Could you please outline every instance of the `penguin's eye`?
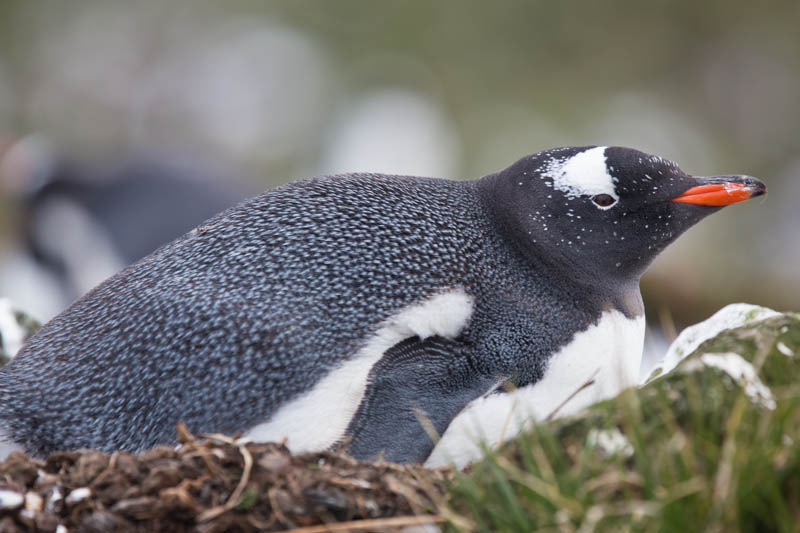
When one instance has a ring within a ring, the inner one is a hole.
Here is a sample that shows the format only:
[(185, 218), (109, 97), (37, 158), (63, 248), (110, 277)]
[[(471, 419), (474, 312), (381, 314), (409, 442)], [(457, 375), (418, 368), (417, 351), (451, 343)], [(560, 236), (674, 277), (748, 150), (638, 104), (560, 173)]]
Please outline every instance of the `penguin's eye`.
[(607, 208), (612, 206), (616, 203), (616, 199), (610, 195), (606, 194), (599, 194), (592, 197), (592, 200), (597, 206)]

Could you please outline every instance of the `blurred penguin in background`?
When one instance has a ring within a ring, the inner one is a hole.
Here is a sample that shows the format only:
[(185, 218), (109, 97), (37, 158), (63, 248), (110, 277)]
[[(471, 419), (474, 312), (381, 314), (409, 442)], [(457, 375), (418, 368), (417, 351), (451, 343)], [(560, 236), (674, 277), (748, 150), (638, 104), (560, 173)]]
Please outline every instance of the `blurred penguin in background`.
[(233, 205), (258, 191), (255, 185), (216, 169), (209, 171), (206, 163), (162, 155), (137, 155), (109, 164), (87, 164), (62, 156), (46, 138), (32, 135), (10, 144), (0, 160), (0, 193), (16, 216), (5, 218), (6, 243), (0, 243), (0, 296), (8, 296), (21, 308), (43, 321), (49, 319), (104, 279), (187, 231), (212, 215)]

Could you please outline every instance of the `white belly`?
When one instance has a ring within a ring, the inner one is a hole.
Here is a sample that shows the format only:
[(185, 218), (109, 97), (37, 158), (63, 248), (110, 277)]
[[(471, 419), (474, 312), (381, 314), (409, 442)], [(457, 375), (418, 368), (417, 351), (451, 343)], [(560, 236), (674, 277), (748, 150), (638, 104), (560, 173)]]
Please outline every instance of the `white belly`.
[[(637, 383), (643, 348), (645, 322), (643, 316), (630, 320), (617, 310), (603, 313), (597, 324), (575, 335), (572, 340), (551, 358), (545, 376), (536, 383), (508, 393), (494, 394), (474, 400), (454, 419), (426, 462), (426, 466), (433, 467), (453, 463), (460, 467), (482, 456), (479, 442), (483, 441), (493, 448), (523, 431), (533, 420), (542, 420), (554, 413), (558, 416), (568, 415), (596, 402), (616, 395), (623, 389)], [(591, 385), (580, 388), (591, 380)]]
[(417, 336), (423, 339), (435, 335), (451, 338), (456, 338), (471, 318), (474, 300), (459, 287), (449, 291), (437, 294), (420, 303), (401, 310), (383, 323), (381, 328), (368, 340), (360, 351), (338, 368), (330, 372), (310, 390), (283, 406), (267, 421), (248, 430), (243, 436), (258, 442), (278, 441), (286, 437), (288, 446), (294, 453), (326, 449), (342, 438), (366, 391), (369, 372), (381, 358), (386, 350), (406, 338)]

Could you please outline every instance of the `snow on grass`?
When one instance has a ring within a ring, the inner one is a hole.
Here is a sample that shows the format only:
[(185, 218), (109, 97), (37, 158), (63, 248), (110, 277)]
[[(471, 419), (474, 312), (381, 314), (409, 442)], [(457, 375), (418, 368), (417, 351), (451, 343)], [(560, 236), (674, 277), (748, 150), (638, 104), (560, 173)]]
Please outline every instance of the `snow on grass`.
[(738, 303), (729, 305), (720, 310), (707, 320), (684, 329), (670, 346), (664, 356), (655, 366), (643, 384), (647, 383), (671, 371), (686, 357), (696, 350), (702, 343), (716, 336), (724, 330), (732, 329), (756, 323), (768, 318), (780, 315), (780, 313), (764, 307), (748, 304)]

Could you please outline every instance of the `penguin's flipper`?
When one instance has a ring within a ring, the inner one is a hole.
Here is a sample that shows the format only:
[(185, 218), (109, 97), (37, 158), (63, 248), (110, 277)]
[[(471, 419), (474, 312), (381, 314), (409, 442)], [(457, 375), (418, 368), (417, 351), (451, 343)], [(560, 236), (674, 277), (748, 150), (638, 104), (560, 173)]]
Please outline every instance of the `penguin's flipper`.
[(434, 336), (421, 340), (418, 336), (405, 339), (386, 351), (381, 359), (370, 371), (367, 390), (361, 403), (347, 430), (349, 440), (347, 451), (355, 457), (364, 459), (382, 457), (387, 460), (406, 463), (424, 461), (433, 449), (436, 437), (442, 435), (454, 417), (472, 400), (487, 393), (497, 383), (491, 377), (478, 371), (471, 363), (470, 348), (460, 341)]

